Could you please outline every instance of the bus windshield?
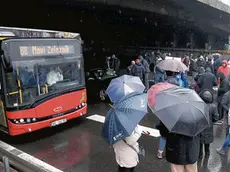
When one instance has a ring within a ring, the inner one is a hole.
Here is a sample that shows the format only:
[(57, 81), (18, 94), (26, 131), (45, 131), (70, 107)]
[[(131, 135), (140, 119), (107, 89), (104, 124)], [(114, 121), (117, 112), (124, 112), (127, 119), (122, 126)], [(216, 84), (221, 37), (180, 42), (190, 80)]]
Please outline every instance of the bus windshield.
[(57, 93), (64, 90), (81, 88), (84, 84), (84, 75), (82, 58), (72, 56), (68, 57), (56, 56), (58, 57), (46, 58), (46, 57), (35, 60), (16, 60), (12, 61), (13, 68), (13, 72), (7, 72), (6, 77), (7, 105), (10, 107), (15, 106), (28, 105), (32, 104), (36, 100), (38, 100), (47, 96), (54, 93)]

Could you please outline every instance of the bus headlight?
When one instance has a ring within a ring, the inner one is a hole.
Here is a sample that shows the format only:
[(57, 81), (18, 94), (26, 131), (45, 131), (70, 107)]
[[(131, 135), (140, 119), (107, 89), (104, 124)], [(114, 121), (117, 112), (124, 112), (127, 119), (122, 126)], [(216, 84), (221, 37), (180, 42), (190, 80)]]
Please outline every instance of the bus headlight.
[(28, 117), (26, 120), (27, 123), (30, 123), (31, 121), (30, 117), (29, 119)]
[(36, 120), (36, 118), (33, 118), (32, 121), (35, 122)]
[(24, 119), (20, 119), (19, 121), (20, 123), (24, 123)]

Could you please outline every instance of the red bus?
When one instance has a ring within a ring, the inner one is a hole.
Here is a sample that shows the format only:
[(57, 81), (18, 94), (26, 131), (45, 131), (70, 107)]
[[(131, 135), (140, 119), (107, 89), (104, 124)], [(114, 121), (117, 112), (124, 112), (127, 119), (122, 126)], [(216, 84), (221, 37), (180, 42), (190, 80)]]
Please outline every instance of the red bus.
[(69, 120), (85, 115), (87, 112), (87, 102), (84, 72), (84, 66), (82, 52), (82, 47), (80, 35), (76, 33), (69, 33), (54, 31), (0, 27), (0, 87), (0, 130), (1, 130), (13, 136), (31, 132), (48, 127), (52, 127), (66, 122)]

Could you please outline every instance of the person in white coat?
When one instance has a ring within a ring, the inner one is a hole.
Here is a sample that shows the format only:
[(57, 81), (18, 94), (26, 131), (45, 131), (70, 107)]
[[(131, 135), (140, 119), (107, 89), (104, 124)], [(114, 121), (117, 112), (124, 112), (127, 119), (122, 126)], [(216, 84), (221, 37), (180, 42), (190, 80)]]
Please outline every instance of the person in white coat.
[(116, 158), (116, 161), (118, 165), (118, 172), (134, 172), (134, 168), (136, 167), (139, 162), (138, 154), (139, 150), (139, 145), (137, 141), (141, 137), (142, 133), (142, 130), (138, 124), (132, 134), (124, 139), (119, 141), (113, 145), (114, 150)]
[(53, 68), (55, 67), (51, 67), (50, 71), (47, 75), (46, 81), (49, 86), (53, 86), (52, 85), (57, 83), (58, 82), (63, 80), (63, 75), (61, 69), (59, 67)]

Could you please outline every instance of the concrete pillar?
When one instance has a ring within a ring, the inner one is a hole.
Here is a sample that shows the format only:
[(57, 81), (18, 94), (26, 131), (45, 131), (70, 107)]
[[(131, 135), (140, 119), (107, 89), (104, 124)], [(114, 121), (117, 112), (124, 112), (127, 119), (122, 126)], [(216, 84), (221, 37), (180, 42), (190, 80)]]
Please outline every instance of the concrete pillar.
[(207, 34), (207, 39), (206, 43), (205, 48), (206, 49), (210, 50), (214, 48), (215, 47), (214, 43), (215, 45), (215, 37), (214, 36), (209, 34), (208, 36)]
[(192, 50), (195, 46), (195, 40), (194, 33), (189, 33), (189, 39), (190, 47)]
[(175, 33), (173, 33), (173, 38), (172, 47), (175, 48), (177, 47), (178, 41), (178, 35)]

